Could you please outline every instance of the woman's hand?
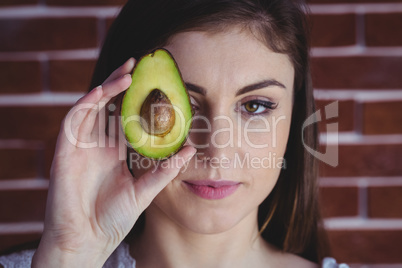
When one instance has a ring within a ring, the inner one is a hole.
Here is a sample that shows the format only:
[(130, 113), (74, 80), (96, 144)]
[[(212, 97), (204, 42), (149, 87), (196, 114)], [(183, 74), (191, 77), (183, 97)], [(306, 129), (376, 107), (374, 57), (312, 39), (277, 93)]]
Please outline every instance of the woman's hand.
[[(63, 122), (57, 143), (56, 150), (52, 166), (43, 236), (34, 257), (33, 262), (33, 267), (101, 267), (110, 255), (132, 228), (139, 216), (157, 195), (170, 181), (176, 177), (184, 163), (194, 155), (195, 149), (191, 147), (185, 147), (175, 156), (165, 161), (171, 161), (172, 165), (160, 165), (156, 171), (150, 171), (139, 178), (134, 179), (129, 171), (125, 159), (121, 156), (126, 156), (126, 149), (121, 138), (112, 142), (104, 134), (104, 121), (100, 115), (100, 111), (104, 112), (105, 106), (108, 101), (129, 87), (131, 80), (130, 73), (134, 66), (134, 59), (130, 59), (118, 69), (100, 86), (96, 88), (80, 99), (70, 111)], [(106, 144), (101, 144), (103, 139)]]

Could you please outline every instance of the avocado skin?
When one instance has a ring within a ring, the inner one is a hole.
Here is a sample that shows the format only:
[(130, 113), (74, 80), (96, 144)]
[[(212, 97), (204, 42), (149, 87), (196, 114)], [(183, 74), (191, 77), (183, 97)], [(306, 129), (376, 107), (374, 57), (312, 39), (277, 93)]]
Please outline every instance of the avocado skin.
[[(146, 150), (136, 146), (130, 140), (130, 135), (126, 129), (124, 124), (125, 112), (124, 114), (125, 103), (131, 103), (128, 96), (129, 92), (135, 85), (134, 78), (132, 83), (125, 93), (124, 93), (120, 107), (120, 111), (123, 131), (125, 137), (129, 144), (132, 149), (137, 153), (142, 156), (154, 160), (162, 160), (167, 159), (171, 157), (177, 153), (184, 145), (187, 139), (192, 127), (192, 118), (194, 115), (188, 91), (187, 90), (180, 71), (177, 64), (172, 55), (169, 51), (163, 48), (157, 48), (151, 52), (141, 57), (136, 63), (132, 72), (132, 79), (135, 75), (141, 62), (148, 57), (154, 57), (158, 53), (163, 53), (169, 56), (169, 58), (174, 67), (177, 72), (178, 80), (180, 80), (180, 84), (182, 96), (182, 101), (186, 103), (187, 115), (187, 119), (184, 126), (180, 126), (186, 128), (187, 125), (186, 133), (183, 136), (181, 141), (178, 141), (172, 149), (159, 155), (151, 152), (155, 149), (150, 147)], [(158, 76), (162, 77), (166, 74), (159, 73)], [(141, 108), (143, 103), (139, 105)], [(172, 102), (173, 106), (176, 104)], [(146, 131), (143, 129), (144, 133)]]

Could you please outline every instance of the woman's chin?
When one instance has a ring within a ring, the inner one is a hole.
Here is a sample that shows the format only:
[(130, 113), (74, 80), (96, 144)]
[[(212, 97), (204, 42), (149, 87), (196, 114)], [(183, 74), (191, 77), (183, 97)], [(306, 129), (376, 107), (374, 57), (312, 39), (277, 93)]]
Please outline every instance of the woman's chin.
[(255, 218), (253, 213), (250, 214), (244, 211), (237, 210), (232, 212), (230, 208), (224, 209), (198, 209), (197, 211), (177, 213), (169, 213), (168, 217), (171, 224), (175, 225), (185, 232), (188, 231), (197, 234), (203, 234), (208, 235), (224, 233), (229, 231), (238, 226), (243, 222), (249, 221)]
[(203, 219), (205, 220), (200, 220), (193, 222), (190, 224), (186, 224), (186, 228), (194, 233), (199, 234), (209, 235), (216, 234), (224, 233), (230, 230), (236, 226), (237, 222), (235, 219), (211, 219), (207, 220)]

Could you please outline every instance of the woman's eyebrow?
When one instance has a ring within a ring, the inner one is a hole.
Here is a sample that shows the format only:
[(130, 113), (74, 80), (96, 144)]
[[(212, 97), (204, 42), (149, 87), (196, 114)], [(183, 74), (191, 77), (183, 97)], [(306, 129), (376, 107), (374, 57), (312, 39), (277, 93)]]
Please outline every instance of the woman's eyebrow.
[(206, 94), (206, 90), (202, 87), (191, 83), (185, 82), (185, 87), (186, 85), (187, 90), (194, 91), (192, 92), (198, 93), (205, 96)]
[(236, 96), (247, 93), (247, 92), (263, 88), (273, 86), (281, 87), (281, 88), (285, 89), (287, 88), (283, 84), (278, 81), (274, 79), (269, 79), (259, 82), (255, 83), (250, 85), (248, 85), (240, 89), (236, 92)]
[[(286, 89), (286, 88), (283, 84), (278, 81), (274, 79), (269, 79), (249, 85), (248, 85), (242, 88), (237, 91), (235, 96), (236, 96), (247, 93), (247, 92), (263, 88), (273, 86), (277, 86)], [(205, 96), (206, 94), (206, 90), (202, 87), (191, 83), (185, 82), (185, 87), (186, 85), (187, 90), (195, 92)]]

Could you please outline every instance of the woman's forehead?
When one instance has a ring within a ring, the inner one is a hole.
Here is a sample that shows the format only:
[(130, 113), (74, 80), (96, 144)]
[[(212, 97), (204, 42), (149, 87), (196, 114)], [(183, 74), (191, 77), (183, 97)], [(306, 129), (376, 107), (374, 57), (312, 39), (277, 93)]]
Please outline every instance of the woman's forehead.
[(274, 52), (271, 50), (251, 33), (234, 28), (230, 31), (213, 33), (209, 32), (194, 31), (179, 33), (172, 37), (169, 43), (166, 47), (174, 56), (182, 72), (184, 80), (195, 83), (216, 83), (218, 81), (222, 84), (241, 84), (254, 83), (258, 80), (271, 79), (277, 80), (284, 84), (287, 88), (293, 88), (294, 72), (293, 67), (287, 55)]

